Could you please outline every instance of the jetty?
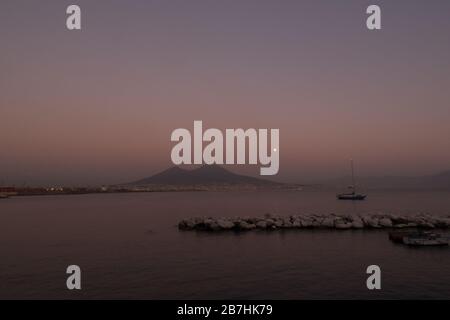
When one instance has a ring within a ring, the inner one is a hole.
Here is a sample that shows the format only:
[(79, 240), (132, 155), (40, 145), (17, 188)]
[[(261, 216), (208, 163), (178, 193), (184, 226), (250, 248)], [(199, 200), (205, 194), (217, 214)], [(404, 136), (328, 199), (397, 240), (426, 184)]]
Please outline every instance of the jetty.
[(367, 229), (405, 229), (409, 228), (430, 229), (446, 229), (450, 228), (450, 216), (439, 216), (421, 213), (410, 215), (398, 215), (386, 213), (374, 213), (376, 214), (356, 215), (334, 214), (304, 214), (284, 216), (272, 214), (268, 214), (258, 217), (194, 217), (181, 220), (178, 224), (179, 230), (188, 231), (207, 231), (211, 232), (230, 231), (275, 230), (298, 229), (329, 229), (344, 230)]

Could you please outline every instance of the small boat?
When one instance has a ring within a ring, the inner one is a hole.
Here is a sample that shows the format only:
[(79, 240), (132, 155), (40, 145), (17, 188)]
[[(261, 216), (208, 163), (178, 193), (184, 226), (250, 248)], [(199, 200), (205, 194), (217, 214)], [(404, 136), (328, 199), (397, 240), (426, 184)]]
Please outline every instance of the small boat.
[(365, 200), (366, 196), (367, 195), (361, 194), (357, 194), (354, 192), (350, 193), (339, 194), (337, 195), (337, 199), (342, 200)]
[(444, 237), (439, 234), (433, 233), (421, 233), (419, 234), (413, 234), (403, 237), (403, 243), (410, 246), (448, 246), (449, 242), (448, 238)]
[(356, 192), (356, 188), (354, 176), (354, 171), (353, 160), (349, 160), (351, 161), (352, 184), (349, 188), (351, 191), (351, 192), (339, 194), (337, 194), (337, 199), (340, 200), (351, 200), (353, 201), (358, 200), (365, 200), (367, 196), (368, 195), (363, 194), (359, 194)]

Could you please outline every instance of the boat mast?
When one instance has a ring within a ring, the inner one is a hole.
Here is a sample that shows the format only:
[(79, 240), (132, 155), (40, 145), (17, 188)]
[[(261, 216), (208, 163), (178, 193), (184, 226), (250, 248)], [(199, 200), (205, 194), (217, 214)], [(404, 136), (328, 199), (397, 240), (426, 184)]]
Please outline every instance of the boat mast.
[(352, 181), (353, 194), (354, 192), (355, 194), (356, 190), (354, 178), (354, 170), (353, 159), (350, 159), (351, 165)]

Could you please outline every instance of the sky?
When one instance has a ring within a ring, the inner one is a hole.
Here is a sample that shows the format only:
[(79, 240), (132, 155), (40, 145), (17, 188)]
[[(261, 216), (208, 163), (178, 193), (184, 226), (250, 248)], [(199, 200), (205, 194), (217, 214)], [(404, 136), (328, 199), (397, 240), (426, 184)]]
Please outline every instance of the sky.
[[(347, 175), (349, 158), (354, 158), (358, 175), (426, 175), (450, 169), (450, 1), (399, 0), (395, 1), (336, 0), (248, 0), (72, 1), (43, 1), (1, 0), (0, 6), (0, 184), (31, 185), (49, 184), (92, 185), (128, 182), (151, 175), (171, 166), (170, 152), (174, 144), (170, 140), (170, 133), (177, 128), (192, 129), (194, 120), (202, 120), (205, 128), (280, 128), (280, 171), (275, 180), (301, 183)], [(66, 7), (77, 3), (82, 9), (82, 31), (66, 30)], [(366, 28), (366, 7), (377, 3), (382, 9), (382, 30), (370, 31)], [(249, 167), (230, 167), (236, 171), (258, 176), (260, 165)]]

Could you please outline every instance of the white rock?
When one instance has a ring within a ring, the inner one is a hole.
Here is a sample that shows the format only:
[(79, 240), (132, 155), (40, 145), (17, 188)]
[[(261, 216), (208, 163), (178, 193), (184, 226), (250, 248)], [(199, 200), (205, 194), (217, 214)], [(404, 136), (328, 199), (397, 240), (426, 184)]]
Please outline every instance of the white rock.
[(312, 227), (312, 221), (308, 219), (304, 219), (300, 221), (302, 222), (301, 223), (302, 227), (309, 228), (307, 227)]
[(319, 221), (315, 220), (313, 221), (312, 221), (311, 225), (314, 229), (315, 228), (321, 227), (321, 223)]
[(409, 223), (407, 223), (406, 226), (409, 227), (416, 227), (419, 225), (417, 223), (411, 222)]
[(329, 228), (333, 228), (335, 225), (335, 223), (334, 218), (325, 218), (322, 223), (322, 226)]
[(209, 226), (210, 230), (215, 231), (221, 230), (221, 227), (215, 222), (213, 222), (209, 224)]
[(283, 227), (288, 228), (292, 228), (293, 224), (289, 221), (285, 221), (283, 225)]
[(375, 228), (379, 228), (380, 226), (379, 227), (379, 223), (378, 219), (374, 218), (373, 219), (369, 219), (367, 222), (370, 227)]
[(360, 219), (354, 219), (352, 223), (352, 227), (356, 229), (360, 229), (364, 228), (364, 224), (362, 220)]
[(294, 228), (300, 228), (302, 226), (301, 221), (296, 219), (297, 220), (294, 220), (293, 224), (292, 224)]
[(379, 220), (379, 225), (383, 227), (388, 227), (386, 228), (392, 227), (392, 223), (391, 219), (388, 218), (384, 218)]
[(348, 229), (352, 228), (352, 223), (346, 222), (342, 220), (338, 221), (336, 221), (335, 226), (336, 229)]
[(435, 225), (431, 223), (427, 222), (425, 222), (419, 225), (419, 226), (423, 228), (427, 228), (431, 229), (435, 228)]
[(266, 229), (267, 227), (267, 223), (264, 221), (259, 221), (256, 223), (256, 227), (262, 229)]
[(234, 223), (230, 221), (222, 220), (218, 220), (217, 222), (218, 226), (222, 229), (230, 229), (234, 227)]
[(250, 224), (245, 221), (240, 221), (238, 225), (239, 229), (245, 230), (249, 230), (251, 229)]
[(409, 226), (406, 224), (395, 224), (394, 227), (396, 228), (403, 229), (401, 228), (406, 228)]

